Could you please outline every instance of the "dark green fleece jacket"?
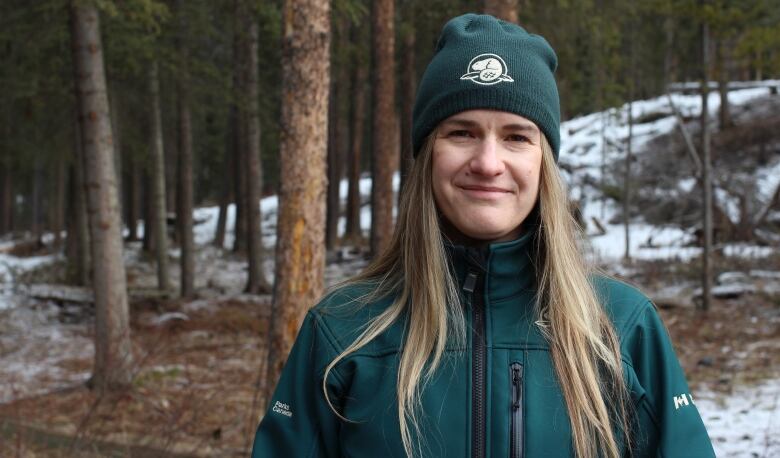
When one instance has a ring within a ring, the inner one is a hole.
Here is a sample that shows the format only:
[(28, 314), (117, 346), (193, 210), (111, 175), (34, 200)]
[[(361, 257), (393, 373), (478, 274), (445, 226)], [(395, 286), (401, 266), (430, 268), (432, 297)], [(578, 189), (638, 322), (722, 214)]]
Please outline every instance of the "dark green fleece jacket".
[[(531, 233), (514, 241), (495, 244), (482, 248), (447, 247), (463, 294), (468, 336), (466, 348), (449, 347), (439, 368), (422, 393), (422, 412), (419, 437), (422, 457), (573, 457), (572, 436), (563, 395), (552, 365), (549, 348), (534, 317), (534, 271), (529, 257)], [(354, 300), (364, 293), (359, 287), (346, 287), (329, 295), (308, 313), (255, 437), (252, 457), (404, 457), (397, 414), (396, 379), (404, 323), (398, 322), (379, 337), (338, 364), (325, 381), (332, 400), (347, 422), (338, 418), (327, 405), (322, 390), (323, 368), (354, 340), (368, 320), (386, 308), (393, 300), (389, 297), (356, 309)], [(636, 428), (631, 449), (623, 451), (625, 456), (714, 457), (712, 446), (666, 331), (652, 303), (635, 288), (610, 278), (600, 277), (592, 280), (619, 335), (627, 385), (630, 391)]]

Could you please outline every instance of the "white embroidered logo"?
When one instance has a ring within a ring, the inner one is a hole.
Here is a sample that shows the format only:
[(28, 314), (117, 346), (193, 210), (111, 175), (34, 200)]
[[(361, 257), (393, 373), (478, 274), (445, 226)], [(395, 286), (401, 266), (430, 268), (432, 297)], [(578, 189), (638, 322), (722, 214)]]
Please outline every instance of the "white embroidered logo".
[(675, 407), (675, 411), (681, 407), (688, 406), (690, 400), (690, 404), (696, 405), (691, 394), (684, 393), (677, 396), (673, 396), (674, 403)]
[(514, 80), (507, 74), (508, 70), (507, 65), (501, 57), (495, 54), (486, 53), (476, 56), (470, 61), (465, 74), (461, 76), (460, 80), (470, 80), (477, 84), (486, 85), (492, 85), (501, 82), (513, 82)]
[(278, 413), (287, 417), (292, 417), (292, 413), (288, 404), (285, 404), (278, 401), (276, 401), (272, 409), (273, 412)]

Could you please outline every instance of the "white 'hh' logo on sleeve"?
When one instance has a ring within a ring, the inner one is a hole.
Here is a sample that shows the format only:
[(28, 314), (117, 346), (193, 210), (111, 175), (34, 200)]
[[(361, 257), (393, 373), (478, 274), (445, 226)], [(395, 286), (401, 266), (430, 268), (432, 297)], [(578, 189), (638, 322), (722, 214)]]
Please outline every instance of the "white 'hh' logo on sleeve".
[(684, 393), (673, 397), (674, 405), (676, 410), (683, 407), (690, 405), (695, 405), (694, 398), (693, 400), (692, 394)]

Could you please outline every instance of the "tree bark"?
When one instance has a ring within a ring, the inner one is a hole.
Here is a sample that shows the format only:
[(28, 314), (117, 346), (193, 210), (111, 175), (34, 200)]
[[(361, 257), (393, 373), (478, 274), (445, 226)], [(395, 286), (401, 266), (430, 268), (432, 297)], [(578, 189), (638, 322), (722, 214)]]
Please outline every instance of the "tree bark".
[(716, 60), (715, 67), (717, 74), (718, 86), (718, 90), (720, 98), (719, 117), (719, 126), (722, 131), (731, 126), (732, 122), (728, 98), (728, 85), (729, 77), (727, 69), (727, 56), (724, 55), (723, 40), (721, 39), (716, 42), (715, 48), (716, 52)]
[(709, 46), (709, 27), (705, 22), (702, 26), (702, 75), (701, 94), (702, 100), (701, 123), (702, 177), (703, 205), (703, 224), (704, 238), (702, 258), (702, 298), (701, 309), (706, 310), (710, 309), (711, 299), (711, 290), (712, 268), (711, 262), (713, 238), (712, 195), (711, 168), (711, 144), (708, 117)]
[(343, 56), (338, 54), (349, 46), (346, 23), (345, 19), (340, 19), (336, 26), (334, 34), (337, 41), (332, 50), (331, 81), (329, 103), (329, 117), (328, 174), (326, 237), (326, 249), (330, 250), (335, 247), (338, 236), (338, 225), (340, 214), (340, 185), (344, 170), (345, 146), (345, 140), (348, 136), (347, 126), (348, 122), (342, 119), (340, 115), (343, 100), (347, 94), (346, 80), (349, 78), (348, 65), (340, 65), (336, 60)]
[(624, 170), (623, 185), (623, 208), (624, 230), (624, 238), (625, 242), (624, 251), (624, 260), (627, 264), (631, 262), (630, 241), (630, 203), (631, 191), (630, 187), (631, 181), (631, 168), (633, 136), (633, 118), (632, 113), (633, 83), (632, 81), (630, 92), (628, 106), (628, 132)]
[[(236, 108), (235, 121), (232, 128), (233, 140), (233, 153), (234, 179), (235, 209), (234, 236), (233, 251), (237, 253), (245, 253), (247, 248), (247, 209), (248, 205), (246, 175), (245, 168), (246, 160), (245, 109), (243, 105), (247, 102), (243, 98), (243, 89), (246, 84), (245, 65), (242, 58), (245, 54), (246, 40), (245, 33), (240, 29), (240, 20), (236, 25), (236, 31), (233, 44), (234, 65), (233, 84), (234, 101)], [(236, 8), (240, 6), (242, 0), (236, 0)]]
[(224, 164), (224, 174), (221, 178), (221, 187), (218, 218), (215, 237), (212, 243), (215, 246), (223, 250), (225, 241), (228, 208), (233, 199), (233, 195), (232, 191), (233, 187), (235, 166), (234, 163), (234, 135), (233, 130), (237, 117), (235, 103), (229, 109), (228, 125), (226, 129)]
[(151, 208), (151, 218), (145, 223), (145, 232), (149, 231), (152, 235), (157, 263), (157, 270), (158, 290), (167, 291), (170, 287), (168, 259), (167, 223), (165, 173), (165, 161), (159, 86), (159, 67), (158, 62), (154, 60), (149, 71), (149, 78), (152, 116), (151, 129), (151, 165), (152, 169), (151, 176), (151, 199), (147, 199), (147, 203)]
[[(142, 242), (142, 250), (146, 253), (151, 253), (155, 249), (154, 232), (155, 217), (154, 216), (153, 201), (154, 197), (153, 190), (153, 180), (151, 166), (144, 168), (142, 179), (143, 192), (142, 203), (142, 207), (144, 227)], [(151, 161), (151, 149), (150, 147), (149, 161)]]
[(113, 135), (115, 172), (116, 176), (118, 198), (120, 219), (125, 223), (124, 204), (125, 206), (123, 182), (123, 167), (122, 167), (124, 155), (122, 152), (123, 147), (122, 140), (122, 134), (120, 118), (120, 91), (116, 89), (116, 84), (109, 86), (109, 101), (111, 126)]
[(61, 247), (62, 243), (62, 233), (65, 228), (65, 203), (68, 170), (66, 162), (64, 158), (60, 156), (56, 161), (56, 177), (55, 194), (53, 197), (53, 230), (55, 234), (55, 247)]
[(40, 241), (42, 232), (41, 223), (41, 215), (42, 211), (41, 198), (41, 190), (43, 179), (41, 171), (41, 163), (40, 152), (36, 151), (33, 154), (33, 183), (31, 200), (32, 206), (30, 217), (30, 229), (35, 239)]
[(126, 216), (126, 223), (128, 231), (127, 241), (139, 241), (138, 230), (138, 222), (141, 216), (140, 188), (141, 174), (140, 165), (137, 159), (134, 155), (128, 155), (127, 160), (128, 170), (127, 170), (125, 194)]
[(194, 264), (193, 213), (193, 157), (192, 134), (188, 68), (186, 62), (188, 58), (188, 54), (184, 40), (184, 28), (183, 1), (179, 0), (177, 4), (180, 16), (180, 33), (178, 46), (183, 59), (183, 66), (179, 71), (177, 86), (179, 122), (178, 136), (179, 141), (178, 182), (178, 199), (177, 218), (179, 237), (179, 243), (181, 248), (180, 265), (181, 269), (180, 286), (180, 293), (183, 298), (189, 298), (194, 296)]
[(73, 144), (74, 152), (74, 158), (71, 168), (70, 198), (71, 204), (68, 234), (69, 247), (68, 252), (70, 282), (82, 286), (89, 286), (91, 276), (91, 248), (86, 198), (86, 186), (84, 174), (84, 157), (81, 138), (80, 126), (78, 121), (80, 114), (76, 111), (75, 116)]
[(0, 212), (0, 222), (1, 232), (4, 234), (12, 231), (12, 216), (14, 208), (13, 189), (13, 174), (8, 159), (3, 163), (2, 178), (2, 198), (0, 198), (0, 202), (2, 205), (2, 209)]
[[(415, 71), (416, 45), (416, 39), (415, 28), (411, 25), (405, 29), (403, 36), (403, 61), (402, 66), (404, 70), (401, 74), (401, 88), (402, 92), (401, 101), (401, 162), (400, 166), (401, 172), (401, 189), (403, 189), (406, 177), (412, 165), (414, 153), (411, 138), (412, 120), (412, 116), (416, 93), (417, 76)], [(411, 9), (411, 5), (406, 6)]]
[(100, 34), (99, 16), (96, 7), (71, 4), (71, 34), (79, 116), (83, 145), (83, 154), (93, 265), (93, 285), (95, 300), (95, 365), (91, 385), (102, 391), (126, 387), (132, 380), (132, 355), (125, 271), (123, 261), (121, 229), (113, 146)]
[(246, 164), (245, 168), (247, 201), (246, 210), (248, 261), (248, 280), (246, 288), (246, 292), (253, 294), (263, 294), (271, 292), (271, 286), (266, 278), (263, 268), (263, 251), (261, 227), (261, 213), (260, 204), (263, 175), (260, 153), (260, 141), (261, 131), (259, 115), (258, 89), (259, 79), (258, 69), (259, 27), (257, 22), (250, 13), (249, 8), (237, 8), (237, 11), (244, 11), (237, 19), (246, 35), (246, 43), (243, 47), (244, 55), (242, 60), (245, 64), (245, 83), (243, 87), (245, 104), (241, 118), (245, 127), (242, 132), (247, 136), (242, 143), (245, 148)]
[[(361, 61), (359, 56), (352, 66), (351, 86), (353, 89), (354, 103), (351, 110), (351, 137), (348, 164), (348, 187), (346, 233), (345, 238), (353, 243), (357, 243), (363, 238), (360, 222), (361, 203), (360, 188), (361, 163), (364, 135), (364, 129), (366, 114), (366, 104), (368, 72), (368, 65)], [(357, 26), (355, 32), (354, 38), (358, 38)]]
[(379, 255), (389, 244), (393, 231), (393, 214), (394, 196), (392, 184), (393, 177), (399, 166), (398, 138), (395, 105), (395, 59), (394, 0), (375, 0), (372, 4), (372, 31), (374, 83), (373, 88), (373, 106), (372, 215), (371, 250), (374, 256)]
[(486, 14), (489, 14), (509, 22), (518, 23), (518, 6), (519, 0), (485, 0), (484, 3), (485, 7), (484, 10)]
[(276, 273), (265, 391), (265, 399), (269, 399), (306, 311), (323, 292), (325, 200), (326, 186), (327, 109), (329, 76), (330, 2), (320, 0), (285, 0), (283, 13), (282, 86), (281, 141), (280, 145), (281, 177), (277, 234)]

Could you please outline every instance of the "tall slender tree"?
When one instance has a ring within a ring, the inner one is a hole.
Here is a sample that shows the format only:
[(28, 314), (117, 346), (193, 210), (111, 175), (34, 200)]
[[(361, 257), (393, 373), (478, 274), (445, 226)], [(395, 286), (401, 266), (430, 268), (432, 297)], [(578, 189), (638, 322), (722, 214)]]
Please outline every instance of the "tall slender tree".
[(182, 0), (178, 0), (179, 28), (178, 45), (181, 61), (177, 82), (178, 140), (179, 149), (178, 154), (178, 193), (177, 218), (179, 238), (179, 242), (181, 249), (180, 264), (181, 268), (180, 285), (180, 295), (185, 298), (194, 296), (194, 276), (195, 272), (194, 257), (193, 218), (193, 159), (192, 126), (190, 99), (190, 82), (188, 64), (189, 53), (185, 39), (187, 30), (186, 23), (186, 8)]
[(269, 399), (306, 311), (323, 291), (325, 200), (326, 187), (327, 109), (329, 81), (330, 2), (326, 0), (285, 0), (283, 15), (282, 87), (281, 142), (281, 180), (277, 232), (276, 273), (269, 343), (265, 399)]
[(371, 249), (374, 255), (381, 253), (389, 244), (393, 231), (393, 217), (394, 195), (392, 183), (394, 174), (399, 170), (399, 146), (397, 129), (398, 125), (395, 105), (396, 93), (395, 70), (395, 15), (394, 0), (374, 0), (372, 4), (373, 92), (373, 106), (372, 203)]
[[(261, 212), (260, 203), (263, 174), (260, 153), (260, 127), (258, 95), (259, 74), (258, 76), (259, 26), (250, 5), (248, 4), (236, 9), (239, 13), (238, 21), (245, 36), (245, 41), (243, 58), (245, 75), (243, 89), (245, 95), (240, 118), (243, 125), (243, 133), (245, 140), (241, 143), (245, 150), (246, 165), (244, 169), (246, 176), (246, 209), (248, 264), (248, 279), (246, 291), (255, 294), (271, 292), (271, 288), (263, 270), (263, 251), (261, 225)], [(238, 4), (243, 5), (244, 0), (239, 0)]]
[[(367, 59), (363, 54), (361, 47), (356, 47), (352, 57), (350, 86), (353, 92), (353, 101), (350, 112), (350, 124), (351, 130), (348, 165), (348, 187), (346, 225), (346, 231), (345, 238), (353, 243), (358, 243), (362, 237), (360, 222), (361, 201), (360, 192), (360, 176), (366, 114), (366, 109), (368, 70)], [(352, 42), (359, 42), (361, 35), (366, 28), (356, 23), (352, 28)]]
[(703, 232), (702, 273), (702, 298), (701, 309), (706, 310), (710, 309), (711, 299), (712, 259), (713, 229), (713, 221), (712, 212), (713, 206), (711, 168), (711, 142), (710, 137), (708, 105), (709, 85), (709, 27), (705, 19), (701, 26), (701, 40), (702, 70), (701, 86), (702, 108), (700, 120), (701, 124), (702, 180), (703, 220), (702, 228)]
[(99, 15), (95, 6), (74, 2), (70, 8), (72, 49), (82, 143), (93, 266), (93, 287), (95, 299), (95, 366), (91, 381), (93, 386), (101, 390), (109, 390), (126, 386), (131, 382), (132, 351), (130, 337), (129, 315), (125, 271), (123, 261), (121, 229), (112, 135), (101, 42)]
[(152, 186), (151, 193), (151, 199), (147, 199), (147, 205), (151, 206), (152, 221), (146, 221), (145, 232), (151, 232), (153, 236), (157, 265), (158, 290), (167, 291), (170, 287), (168, 256), (167, 218), (165, 190), (165, 164), (159, 82), (159, 64), (155, 59), (150, 66), (149, 73), (149, 86), (151, 102), (151, 134), (150, 138), (151, 164), (152, 168), (151, 177)]

